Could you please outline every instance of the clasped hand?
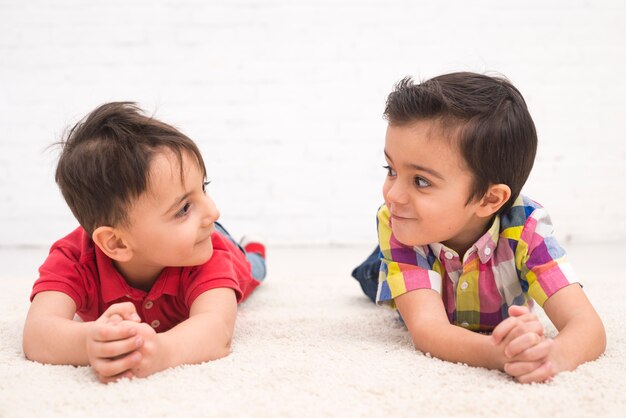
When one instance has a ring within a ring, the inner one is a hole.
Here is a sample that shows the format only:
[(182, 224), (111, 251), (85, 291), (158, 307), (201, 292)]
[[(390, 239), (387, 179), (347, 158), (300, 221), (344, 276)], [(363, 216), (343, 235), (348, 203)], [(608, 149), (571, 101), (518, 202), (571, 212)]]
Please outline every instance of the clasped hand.
[(503, 357), (503, 370), (521, 383), (543, 382), (551, 379), (556, 373), (556, 369), (550, 358), (554, 345), (554, 341), (544, 336), (544, 328), (536, 315), (532, 314), (526, 306), (510, 306), (509, 311), (509, 317), (498, 325), (494, 330), (491, 337), (493, 343), (502, 349)]
[(101, 382), (106, 383), (112, 382), (122, 378), (143, 377), (155, 372), (158, 349), (158, 339), (155, 330), (147, 324), (142, 322), (132, 302), (125, 302), (112, 305), (95, 321), (91, 323), (86, 340), (86, 350), (89, 362)]

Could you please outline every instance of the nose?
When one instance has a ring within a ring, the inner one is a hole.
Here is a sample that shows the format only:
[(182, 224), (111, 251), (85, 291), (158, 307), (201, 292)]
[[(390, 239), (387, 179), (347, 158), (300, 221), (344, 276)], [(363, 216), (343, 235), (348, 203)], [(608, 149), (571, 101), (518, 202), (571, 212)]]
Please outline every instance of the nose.
[(203, 225), (209, 226), (210, 225), (218, 220), (220, 216), (220, 212), (219, 210), (211, 198), (205, 194), (203, 202), (204, 203), (202, 217)]
[(383, 192), (385, 200), (390, 203), (400, 204), (404, 204), (408, 202), (408, 196), (406, 188), (402, 183), (396, 179), (392, 181), (388, 180), (385, 183)]

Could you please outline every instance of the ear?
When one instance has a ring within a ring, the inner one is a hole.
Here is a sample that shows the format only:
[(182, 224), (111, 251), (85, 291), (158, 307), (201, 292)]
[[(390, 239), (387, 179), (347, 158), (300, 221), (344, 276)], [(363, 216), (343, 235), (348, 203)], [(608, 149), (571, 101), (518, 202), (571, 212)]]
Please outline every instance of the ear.
[(476, 214), (481, 217), (489, 217), (496, 213), (509, 199), (511, 196), (511, 191), (510, 187), (504, 184), (491, 184), (481, 200)]
[(131, 248), (125, 241), (119, 230), (108, 226), (100, 226), (92, 233), (92, 239), (97, 246), (111, 259), (121, 262), (129, 261), (132, 257), (133, 253)]

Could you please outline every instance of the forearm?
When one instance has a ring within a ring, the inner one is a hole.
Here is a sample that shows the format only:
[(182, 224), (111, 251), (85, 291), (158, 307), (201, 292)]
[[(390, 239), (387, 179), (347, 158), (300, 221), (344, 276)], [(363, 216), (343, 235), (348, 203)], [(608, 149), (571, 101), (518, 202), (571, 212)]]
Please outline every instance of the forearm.
[(49, 316), (43, 317), (28, 318), (25, 325), (23, 336), (23, 350), (28, 359), (39, 362), (49, 364), (89, 365), (86, 348), (86, 340), (89, 324), (59, 317)]
[(596, 359), (605, 351), (606, 343), (606, 337), (604, 328), (600, 319), (593, 311), (590, 315), (583, 313), (573, 318), (559, 333), (555, 339), (555, 346), (553, 351), (550, 356), (550, 360), (554, 363), (558, 371), (566, 371), (573, 370), (582, 363)]
[(183, 364), (195, 364), (224, 357), (230, 353), (233, 329), (228, 323), (207, 313), (192, 316), (167, 332), (158, 335), (162, 345), (164, 355), (158, 368), (161, 370)]
[(502, 370), (504, 366), (504, 358), (501, 349), (492, 343), (489, 336), (467, 330), (457, 326), (437, 321), (425, 321), (410, 330), (415, 347), (419, 350), (440, 359), (452, 362), (467, 364), (471, 366)]
[(440, 295), (431, 289), (423, 289), (405, 293), (394, 299), (412, 337), (415, 347), (422, 352), (429, 353), (433, 356), (447, 361), (464, 363), (468, 365), (502, 370), (504, 366), (504, 354), (502, 348), (492, 343), (490, 336), (483, 335), (449, 323)]
[(600, 318), (582, 290), (578, 284), (573, 284), (560, 290), (548, 299), (544, 305), (545, 312), (559, 331), (558, 336), (554, 339), (555, 346), (550, 356), (551, 360), (558, 371), (572, 370), (582, 363), (596, 359), (604, 352), (606, 345), (606, 336), (604, 327)]

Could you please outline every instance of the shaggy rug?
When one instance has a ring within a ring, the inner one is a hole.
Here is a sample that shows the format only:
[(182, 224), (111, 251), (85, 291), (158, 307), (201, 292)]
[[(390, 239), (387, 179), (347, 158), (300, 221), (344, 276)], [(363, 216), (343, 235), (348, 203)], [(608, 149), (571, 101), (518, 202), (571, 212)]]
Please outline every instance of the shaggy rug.
[[(570, 247), (570, 258), (584, 281), (585, 290), (604, 321), (608, 336), (608, 348), (602, 357), (573, 371), (557, 375), (552, 382), (545, 384), (521, 385), (500, 372), (444, 362), (415, 351), (406, 330), (393, 311), (370, 304), (350, 275), (351, 269), (367, 255), (371, 248), (357, 247), (269, 248), (269, 277), (253, 296), (240, 307), (231, 355), (221, 360), (171, 369), (145, 379), (125, 380), (107, 385), (99, 383), (88, 367), (56, 366), (38, 364), (25, 359), (21, 348), (22, 326), (28, 307), (28, 296), (39, 265), (46, 253), (45, 249), (15, 250), (0, 249), (1, 272), (0, 277), (0, 417), (131, 417), (185, 416), (190, 417), (316, 417), (321, 416), (344, 417), (489, 417), (518, 416), (543, 417), (626, 417), (626, 329), (624, 325), (626, 306), (621, 296), (623, 284), (617, 261), (624, 254), (625, 246), (598, 245)], [(546, 319), (546, 328), (554, 332)]]

